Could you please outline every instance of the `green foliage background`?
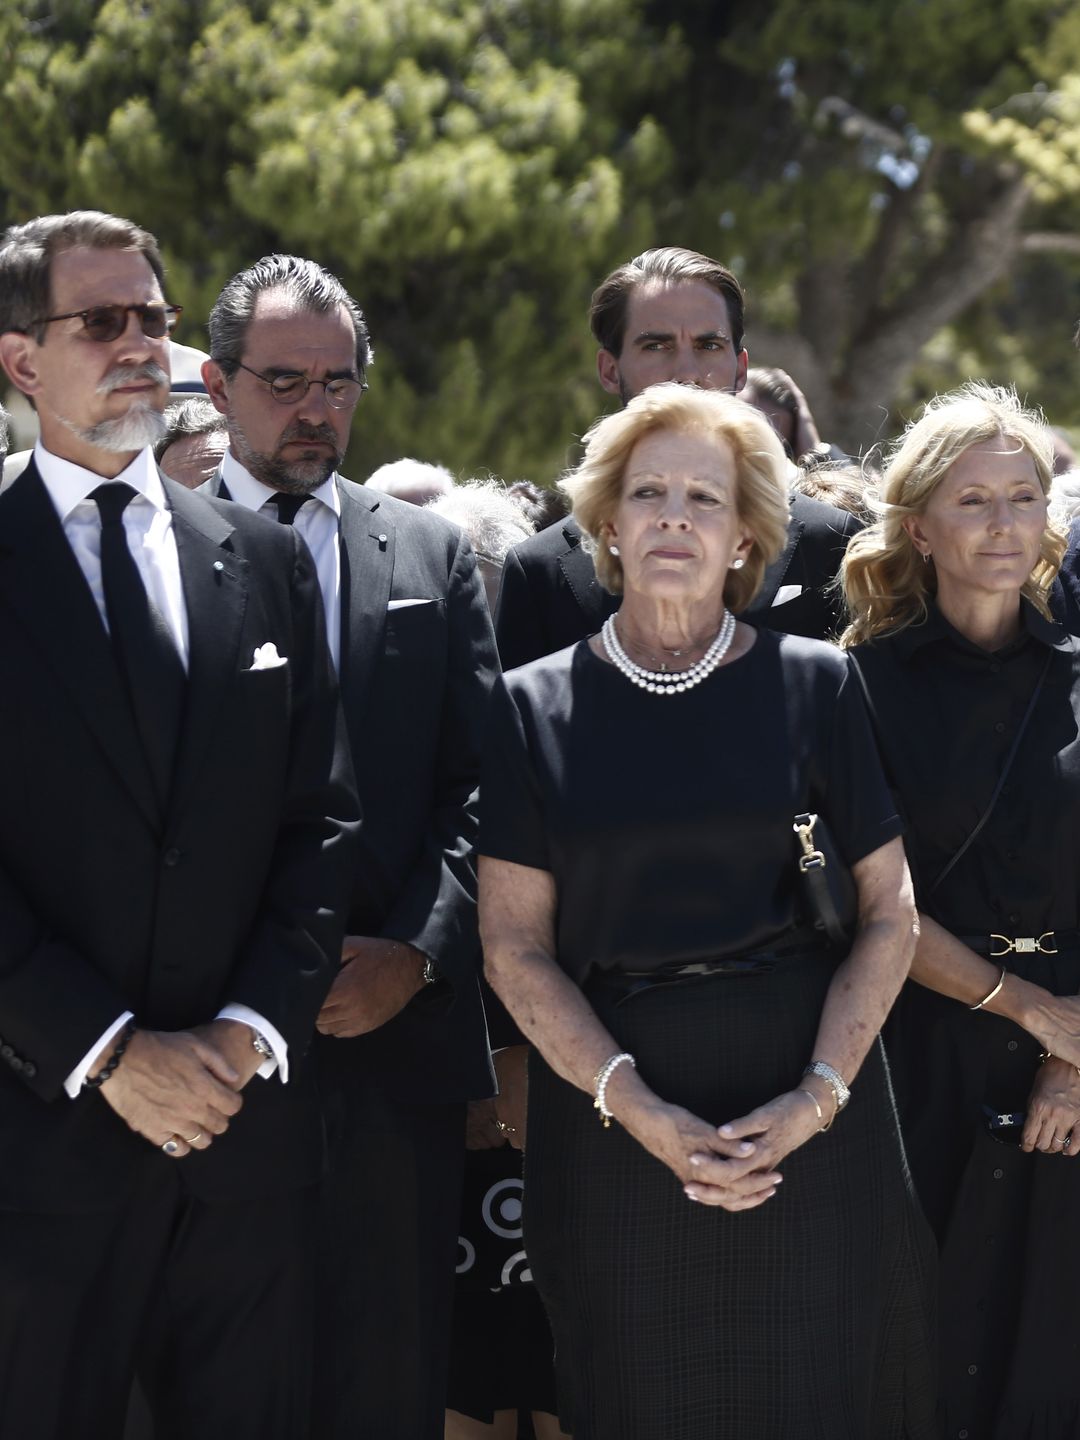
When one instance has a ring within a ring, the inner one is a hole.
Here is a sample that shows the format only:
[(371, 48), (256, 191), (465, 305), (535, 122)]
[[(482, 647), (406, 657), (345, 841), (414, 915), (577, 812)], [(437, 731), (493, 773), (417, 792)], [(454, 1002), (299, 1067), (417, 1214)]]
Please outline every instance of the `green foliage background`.
[(809, 394), (824, 433), (854, 448), (890, 431), (918, 397), (975, 373), (1015, 381), (1059, 423), (1080, 422), (1071, 327), (1080, 307), (1077, 227), (1080, 178), (1080, 16), (1072, 4), (1032, 0), (906, 0), (777, 0), (755, 5), (706, 0), (100, 0), (5, 0), (0, 12), (0, 67), (6, 128), (0, 151), (0, 217), (6, 224), (49, 210), (91, 205), (129, 215), (158, 234), (167, 256), (171, 297), (187, 307), (177, 339), (204, 345), (202, 321), (225, 278), (257, 256), (278, 248), (312, 256), (339, 274), (369, 313), (378, 354), (370, 393), (358, 411), (347, 471), (358, 478), (403, 453), (443, 462), (461, 474), (486, 470), (548, 483), (571, 457), (573, 442), (603, 405), (585, 315), (592, 286), (613, 265), (651, 244), (684, 244), (726, 259), (747, 283), (751, 359), (788, 364)]

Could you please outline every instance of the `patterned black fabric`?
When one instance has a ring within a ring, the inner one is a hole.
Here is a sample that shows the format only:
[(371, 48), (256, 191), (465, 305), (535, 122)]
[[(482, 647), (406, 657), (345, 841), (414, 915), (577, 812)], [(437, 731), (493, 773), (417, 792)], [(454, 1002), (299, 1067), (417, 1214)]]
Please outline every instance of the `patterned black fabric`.
[[(538, 1059), (530, 1071), (529, 1145), (526, 1158), (526, 1244), (555, 1332), (562, 1424), (579, 1440), (916, 1440), (938, 1435), (934, 1418), (932, 1242), (912, 1196), (882, 1051), (876, 1044), (857, 1078), (850, 1103), (831, 1129), (795, 1152), (779, 1167), (784, 1178), (775, 1196), (757, 1209), (737, 1214), (688, 1202), (675, 1176), (616, 1125), (603, 1131), (588, 1096), (561, 1081)], [(637, 1056), (639, 1072), (656, 1092), (719, 1125), (799, 1083), (834, 962), (827, 957), (801, 958), (770, 973), (726, 976), (651, 989), (620, 1004), (602, 980), (588, 987), (589, 998), (620, 1044)]]

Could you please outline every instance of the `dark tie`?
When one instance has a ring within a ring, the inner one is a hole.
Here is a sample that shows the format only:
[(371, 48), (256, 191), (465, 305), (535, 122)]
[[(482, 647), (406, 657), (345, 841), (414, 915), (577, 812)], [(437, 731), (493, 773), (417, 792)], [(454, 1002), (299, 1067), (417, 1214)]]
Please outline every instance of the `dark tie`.
[(126, 483), (110, 483), (97, 487), (90, 496), (97, 504), (101, 518), (101, 570), (110, 637), (162, 809), (167, 805), (186, 686), (184, 669), (170, 630), (148, 595), (128, 545), (122, 517), (125, 508), (136, 492)]
[(280, 523), (292, 525), (300, 508), (305, 504), (309, 496), (305, 495), (287, 494), (280, 491), (273, 500), (277, 510), (277, 517)]

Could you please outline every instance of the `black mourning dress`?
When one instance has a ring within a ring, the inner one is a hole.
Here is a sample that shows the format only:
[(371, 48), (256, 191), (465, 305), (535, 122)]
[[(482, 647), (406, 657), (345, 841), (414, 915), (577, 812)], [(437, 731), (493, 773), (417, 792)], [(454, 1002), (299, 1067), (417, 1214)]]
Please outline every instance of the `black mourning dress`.
[[(1024, 1112), (1039, 1060), (1039, 1044), (1016, 1025), (908, 983), (886, 1032), (910, 1162), (920, 1198), (940, 1245), (940, 1371), (948, 1437), (1006, 1440), (1075, 1440), (1080, 1426), (1080, 1161), (1019, 1150), (1019, 1131), (991, 1129), (992, 1116)], [(1009, 954), (1000, 962), (1059, 995), (1080, 992), (1080, 730), (1080, 664), (1075, 643), (1025, 605), (1023, 635), (993, 655), (966, 641), (934, 610), (927, 622), (854, 650), (868, 687), (885, 767), (899, 800), (920, 907), (950, 931), (988, 955), (988, 937), (1056, 937), (1043, 941), (1058, 954)], [(1004, 787), (984, 829), (940, 887), (931, 887), (986, 808), (1031, 697), (1045, 670), (1044, 683)]]
[[(760, 631), (751, 650), (685, 694), (659, 698), (635, 687), (583, 643), (507, 674), (496, 692), (482, 788), (481, 853), (553, 873), (558, 890), (557, 956), (656, 1093), (719, 1125), (800, 1084), (837, 956), (818, 947), (755, 971), (654, 986), (628, 996), (617, 974), (777, 947), (798, 915), (793, 814), (808, 807), (828, 816), (836, 845), (852, 863), (898, 835), (900, 827), (880, 771), (861, 697), (841, 654), (818, 642)], [(929, 1235), (912, 1196), (881, 1048), (875, 1044), (834, 1127), (788, 1157), (776, 1196), (752, 1212), (733, 1213), (688, 1202), (676, 1177), (618, 1127), (602, 1128), (589, 1096), (560, 1080), (536, 1055), (531, 1069), (524, 1233), (534, 1275), (553, 1323), (561, 1421), (577, 1440), (875, 1440), (934, 1435)]]

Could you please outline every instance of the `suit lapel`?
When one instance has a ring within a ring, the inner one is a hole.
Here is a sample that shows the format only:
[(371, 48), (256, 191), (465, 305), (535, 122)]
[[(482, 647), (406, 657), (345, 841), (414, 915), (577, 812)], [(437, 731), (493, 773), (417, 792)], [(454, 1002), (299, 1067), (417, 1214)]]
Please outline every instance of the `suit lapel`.
[(109, 640), (91, 593), (32, 459), (25, 472), (4, 496), (0, 511), (0, 583), (12, 613), (29, 633), (42, 663), (49, 666), (71, 697), (75, 711), (93, 735), (106, 758), (155, 830), (160, 828), (160, 812), (146, 760)]
[(618, 608), (619, 600), (608, 594), (596, 578), (595, 566), (591, 556), (580, 543), (580, 531), (575, 525), (573, 529), (565, 526), (563, 532), (569, 543), (569, 548), (557, 559), (570, 591), (589, 624), (589, 633), (600, 629), (607, 617)]
[(394, 568), (396, 532), (392, 521), (381, 512), (378, 502), (371, 504), (355, 485), (339, 480), (342, 594), (341, 609), (340, 686), (351, 738), (355, 742), (353, 728), (363, 712), (374, 663), (383, 650), (388, 605)]
[(186, 712), (174, 780), (174, 809), (183, 803), (213, 736), (221, 704), (240, 665), (238, 650), (248, 595), (248, 563), (233, 553), (227, 544), (234, 528), (216, 509), (193, 497), (190, 492), (166, 479), (165, 484), (174, 524), (189, 630), (189, 665)]
[(745, 613), (749, 615), (757, 614), (770, 608), (789, 569), (793, 559), (804, 528), (803, 523), (792, 516), (789, 524), (786, 543), (779, 556), (766, 570), (761, 589)]

